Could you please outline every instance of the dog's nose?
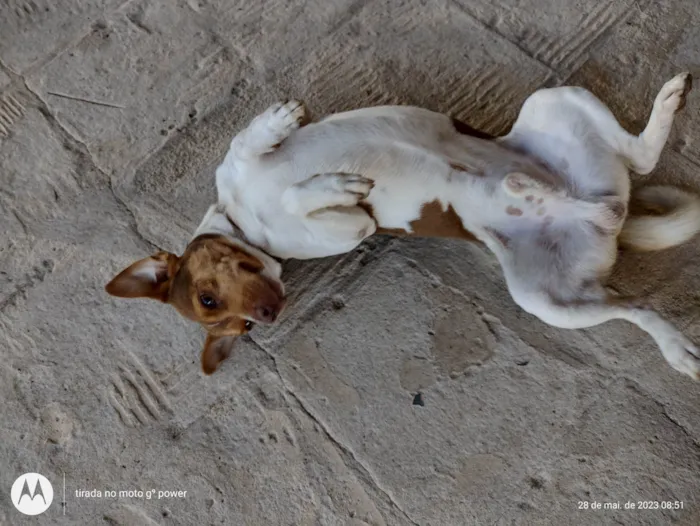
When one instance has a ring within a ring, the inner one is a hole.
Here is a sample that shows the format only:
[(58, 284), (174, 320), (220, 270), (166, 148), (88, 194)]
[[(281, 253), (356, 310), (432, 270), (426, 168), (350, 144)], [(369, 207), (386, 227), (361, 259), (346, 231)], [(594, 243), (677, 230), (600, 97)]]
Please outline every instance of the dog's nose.
[(270, 323), (274, 322), (278, 314), (274, 308), (270, 306), (261, 306), (256, 309), (256, 312), (259, 319), (264, 322)]
[(285, 301), (281, 301), (277, 303), (269, 303), (263, 304), (258, 306), (255, 311), (257, 317), (260, 322), (267, 323), (273, 323), (277, 318), (284, 307)]

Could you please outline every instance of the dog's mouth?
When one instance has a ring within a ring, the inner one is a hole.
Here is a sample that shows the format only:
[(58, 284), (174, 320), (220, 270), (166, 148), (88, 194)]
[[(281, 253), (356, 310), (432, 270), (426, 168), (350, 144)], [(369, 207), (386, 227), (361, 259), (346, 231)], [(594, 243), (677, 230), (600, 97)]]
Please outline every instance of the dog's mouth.
[(239, 318), (228, 317), (220, 321), (209, 323), (204, 323), (202, 324), (206, 329), (209, 332), (213, 334), (226, 335), (230, 335), (230, 323), (235, 320), (239, 323), (243, 321), (243, 327), (245, 330), (242, 334), (248, 333), (256, 327), (257, 323), (251, 320), (243, 320)]

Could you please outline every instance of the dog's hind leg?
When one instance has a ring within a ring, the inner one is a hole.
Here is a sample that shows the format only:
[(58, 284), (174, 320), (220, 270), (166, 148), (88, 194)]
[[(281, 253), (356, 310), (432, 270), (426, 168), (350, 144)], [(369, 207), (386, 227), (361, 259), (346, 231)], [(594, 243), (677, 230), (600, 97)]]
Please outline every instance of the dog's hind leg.
[(557, 188), (526, 174), (518, 172), (508, 173), (503, 181), (502, 186), (508, 196), (524, 199), (532, 207), (547, 207), (554, 214), (559, 214), (568, 219), (579, 219), (587, 221), (595, 225), (604, 233), (619, 233), (624, 221), (626, 213), (626, 206), (622, 199), (615, 196), (602, 196), (586, 200), (576, 198), (569, 196), (564, 188)]
[(688, 73), (681, 73), (664, 84), (655, 99), (648, 122), (643, 132), (638, 136), (632, 135), (621, 126), (610, 110), (593, 95), (585, 90), (576, 90), (576, 101), (580, 106), (585, 108), (589, 116), (594, 120), (601, 135), (610, 145), (612, 149), (621, 155), (630, 169), (640, 174), (648, 174), (655, 168), (669, 135), (674, 118), (676, 112), (684, 107), (686, 98), (692, 86), (692, 76)]
[(282, 142), (290, 136), (295, 130), (299, 128), (306, 118), (306, 111), (304, 105), (296, 100), (283, 103), (276, 103), (264, 112), (253, 119), (249, 126), (235, 136), (231, 144), (231, 151), (238, 159), (247, 160), (272, 152), (280, 146)]
[(692, 76), (688, 73), (682, 73), (665, 83), (655, 99), (649, 120), (643, 132), (638, 137), (625, 133), (619, 140), (619, 149), (628, 160), (631, 169), (640, 174), (650, 173), (655, 167), (669, 136), (675, 114), (685, 106), (686, 97), (692, 86)]
[(655, 341), (667, 362), (675, 369), (695, 379), (700, 379), (700, 350), (672, 324), (651, 308), (634, 299), (614, 297), (603, 291), (601, 286), (600, 297), (591, 297), (570, 301), (561, 301), (544, 292), (529, 296), (526, 301), (519, 302), (514, 294), (514, 299), (526, 310), (550, 325), (562, 328), (574, 329), (591, 327), (611, 320), (622, 319), (633, 323), (649, 334)]

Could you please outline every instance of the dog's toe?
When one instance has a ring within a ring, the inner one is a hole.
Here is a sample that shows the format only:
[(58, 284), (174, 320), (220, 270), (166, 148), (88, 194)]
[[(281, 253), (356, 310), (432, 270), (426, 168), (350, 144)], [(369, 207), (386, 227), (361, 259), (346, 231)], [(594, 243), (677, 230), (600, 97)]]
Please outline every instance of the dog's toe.
[(359, 197), (360, 200), (367, 197), (374, 186), (374, 181), (359, 175), (353, 174), (343, 174), (346, 175), (341, 181), (341, 187), (343, 191), (355, 194)]
[(304, 103), (294, 100), (278, 104), (269, 116), (268, 127), (283, 136), (287, 135), (293, 130), (299, 127), (306, 120), (306, 111)]

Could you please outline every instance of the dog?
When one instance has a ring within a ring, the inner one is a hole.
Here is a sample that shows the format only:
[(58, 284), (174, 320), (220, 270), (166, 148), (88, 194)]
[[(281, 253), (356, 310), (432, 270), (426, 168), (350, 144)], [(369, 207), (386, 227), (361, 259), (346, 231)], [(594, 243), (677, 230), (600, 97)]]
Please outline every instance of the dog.
[(633, 322), (652, 337), (671, 367), (696, 379), (700, 378), (700, 353), (697, 347), (659, 313), (638, 299), (617, 296), (603, 286), (621, 246), (649, 252), (683, 244), (700, 231), (700, 198), (676, 187), (651, 186), (635, 192), (635, 197), (655, 210), (636, 215), (628, 212), (631, 188), (629, 170), (645, 175), (653, 170), (667, 140), (675, 113), (684, 106), (693, 78), (684, 72), (666, 83), (655, 98), (647, 126), (638, 137), (627, 132), (600, 100), (582, 87), (561, 87), (538, 90), (525, 101), (510, 133), (496, 139), (441, 114), (409, 106), (373, 107), (331, 115), (315, 123), (306, 123), (305, 107), (296, 101), (274, 104), (233, 138), (228, 153), (216, 172), (218, 203), (210, 207), (182, 256), (161, 252), (130, 265), (106, 286), (107, 293), (122, 297), (149, 297), (171, 304), (184, 316), (201, 323), (208, 333), (202, 354), (202, 370), (210, 375), (228, 355), (236, 337), (249, 331), (255, 323), (273, 323), (286, 304), (279, 259), (310, 259), (346, 253), (375, 233), (456, 238), (481, 242), (494, 253), (503, 270), (509, 292), (517, 305), (551, 326), (571, 329), (591, 327), (616, 318)]

